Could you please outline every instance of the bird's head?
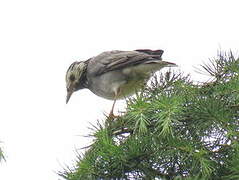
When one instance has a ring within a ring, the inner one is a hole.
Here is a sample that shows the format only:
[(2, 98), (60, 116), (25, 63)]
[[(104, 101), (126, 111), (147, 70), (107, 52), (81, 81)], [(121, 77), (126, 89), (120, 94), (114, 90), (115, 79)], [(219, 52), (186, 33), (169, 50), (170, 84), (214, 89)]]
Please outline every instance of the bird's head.
[(67, 93), (66, 102), (67, 104), (71, 96), (75, 91), (85, 88), (86, 80), (86, 73), (87, 63), (82, 61), (78, 62), (75, 62), (71, 64), (67, 71), (66, 76), (66, 85)]

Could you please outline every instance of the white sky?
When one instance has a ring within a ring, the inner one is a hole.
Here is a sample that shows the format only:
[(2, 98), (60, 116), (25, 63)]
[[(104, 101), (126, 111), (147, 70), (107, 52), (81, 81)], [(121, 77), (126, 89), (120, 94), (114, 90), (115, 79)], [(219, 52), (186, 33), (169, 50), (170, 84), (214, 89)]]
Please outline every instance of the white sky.
[[(86, 59), (106, 50), (132, 50), (140, 48), (165, 49), (164, 59), (178, 64), (186, 73), (195, 71), (193, 67), (210, 58), (216, 56), (218, 49), (227, 50), (231, 49), (238, 54), (239, 42), (239, 17), (238, 12), (239, 0), (202, 0), (198, 1), (186, 0), (169, 0), (165, 1), (155, 0), (122, 0), (118, 1), (108, 0), (89, 0), (85, 1), (75, 0), (7, 0), (0, 2), (0, 81), (1, 85), (0, 96), (0, 123), (0, 141), (6, 155), (7, 162), (0, 163), (0, 180), (7, 180), (56, 180), (60, 179), (54, 171), (62, 170), (60, 164), (66, 164), (70, 165), (75, 158), (74, 150), (87, 145), (91, 141), (79, 135), (88, 135), (89, 122), (96, 123), (97, 119), (103, 119), (102, 112), (109, 112), (112, 102), (97, 97), (88, 90), (83, 90), (75, 93), (67, 106), (65, 104), (65, 73), (68, 67), (73, 61)], [(125, 104), (121, 102), (117, 104)]]

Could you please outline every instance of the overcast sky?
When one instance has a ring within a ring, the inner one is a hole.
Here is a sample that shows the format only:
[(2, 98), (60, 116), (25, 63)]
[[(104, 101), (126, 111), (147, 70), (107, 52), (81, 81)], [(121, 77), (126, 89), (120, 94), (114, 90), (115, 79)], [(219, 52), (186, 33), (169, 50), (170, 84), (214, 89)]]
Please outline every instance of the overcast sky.
[[(238, 56), (239, 46), (238, 0), (202, 0), (198, 1), (186, 0), (169, 0), (165, 1), (155, 0), (142, 1), (138, 0), (89, 0), (85, 1), (75, 0), (2, 0), (0, 4), (0, 81), (1, 85), (0, 96), (0, 139), (7, 161), (0, 163), (0, 180), (56, 180), (60, 179), (55, 172), (62, 169), (61, 165), (71, 165), (75, 157), (74, 150), (88, 145), (90, 140), (81, 136), (88, 133), (89, 122), (95, 124), (98, 119), (103, 119), (103, 113), (110, 111), (112, 102), (96, 96), (88, 90), (79, 91), (72, 96), (69, 104), (65, 104), (66, 91), (65, 86), (65, 73), (69, 65), (75, 60), (85, 60), (107, 50), (132, 50), (141, 48), (164, 49), (163, 59), (177, 63), (184, 72), (193, 74), (194, 80), (198, 77), (193, 68), (209, 58), (216, 57), (218, 49), (227, 50), (232, 49)], [(123, 108), (124, 102), (120, 101), (116, 106)]]

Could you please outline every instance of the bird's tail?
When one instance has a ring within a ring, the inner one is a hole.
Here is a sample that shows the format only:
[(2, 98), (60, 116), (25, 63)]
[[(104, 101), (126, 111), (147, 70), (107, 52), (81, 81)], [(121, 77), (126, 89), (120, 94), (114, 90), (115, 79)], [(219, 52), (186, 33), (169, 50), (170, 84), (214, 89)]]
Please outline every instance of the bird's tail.
[(165, 67), (178, 67), (178, 65), (174, 63), (166, 61), (160, 61), (165, 64)]

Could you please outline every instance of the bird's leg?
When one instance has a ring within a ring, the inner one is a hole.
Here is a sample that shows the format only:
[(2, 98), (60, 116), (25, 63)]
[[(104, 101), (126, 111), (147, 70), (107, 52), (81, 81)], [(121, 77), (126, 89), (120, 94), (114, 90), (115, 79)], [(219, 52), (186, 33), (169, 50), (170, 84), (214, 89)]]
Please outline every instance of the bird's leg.
[(114, 107), (116, 102), (116, 98), (115, 98), (110, 112), (109, 117), (116, 117), (113, 112), (114, 111)]
[(119, 117), (119, 116), (114, 115), (113, 110), (114, 112), (114, 107), (116, 103), (116, 101), (120, 93), (120, 89), (117, 89), (116, 93), (115, 94), (114, 100), (110, 113), (108, 117), (111, 119), (113, 119)]

